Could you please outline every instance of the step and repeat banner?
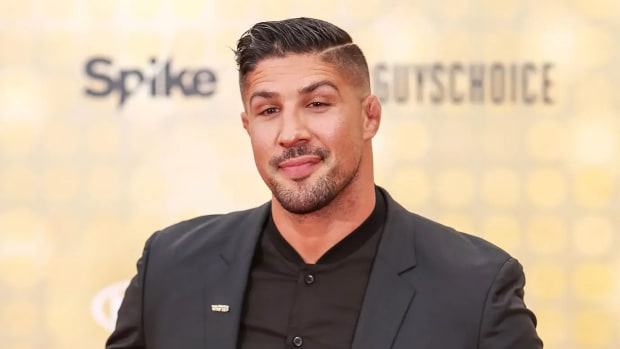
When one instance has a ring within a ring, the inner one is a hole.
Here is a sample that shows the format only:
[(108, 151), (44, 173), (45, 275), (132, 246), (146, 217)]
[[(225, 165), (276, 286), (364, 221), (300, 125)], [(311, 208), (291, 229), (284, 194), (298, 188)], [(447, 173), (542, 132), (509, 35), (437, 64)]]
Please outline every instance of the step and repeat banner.
[(240, 122), (241, 105), (232, 48), (240, 34), (257, 21), (306, 16), (328, 19), (349, 31), (368, 56), (373, 91), (382, 99), (385, 113), (375, 144), (377, 181), (409, 209), (464, 231), (484, 237), (514, 254), (524, 265), (527, 274), (526, 303), (538, 314), (540, 334), (548, 348), (620, 348), (620, 88), (620, 2), (613, 0), (442, 0), (435, 1), (375, 0), (283, 1), (199, 0), (0, 0), (0, 346), (4, 349), (55, 349), (100, 348), (113, 327), (117, 310), (146, 238), (156, 230), (192, 216), (249, 208), (269, 200), (269, 193), (255, 171), (250, 144)]

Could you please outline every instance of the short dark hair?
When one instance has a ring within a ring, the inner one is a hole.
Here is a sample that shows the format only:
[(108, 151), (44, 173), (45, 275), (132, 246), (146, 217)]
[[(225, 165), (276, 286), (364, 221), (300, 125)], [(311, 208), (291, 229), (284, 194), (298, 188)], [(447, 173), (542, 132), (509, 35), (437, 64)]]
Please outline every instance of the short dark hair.
[(360, 48), (354, 44), (352, 38), (346, 31), (331, 23), (317, 19), (301, 17), (275, 21), (260, 22), (253, 26), (242, 35), (238, 41), (235, 56), (239, 72), (239, 82), (242, 89), (247, 75), (253, 71), (262, 59), (277, 57), (283, 57), (289, 54), (301, 54), (310, 53), (322, 55), (323, 59), (347, 71), (348, 75), (354, 78), (356, 83), (361, 83), (369, 89), (369, 75), (367, 62)]

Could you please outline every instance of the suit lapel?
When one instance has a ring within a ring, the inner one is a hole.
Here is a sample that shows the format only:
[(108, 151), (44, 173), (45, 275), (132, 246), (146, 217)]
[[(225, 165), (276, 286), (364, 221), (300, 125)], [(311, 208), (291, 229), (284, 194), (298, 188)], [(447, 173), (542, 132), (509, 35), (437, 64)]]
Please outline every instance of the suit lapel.
[(361, 313), (358, 322), (352, 348), (361, 349), (391, 348), (394, 340), (415, 293), (411, 285), (404, 282), (394, 271), (392, 267), (379, 259), (375, 264), (367, 290)]
[(227, 227), (221, 227), (224, 234), (230, 234), (231, 238), (222, 249), (222, 253), (214, 259), (214, 266), (208, 269), (213, 270), (213, 275), (206, 275), (210, 279), (207, 283), (205, 316), (206, 320), (204, 349), (236, 349), (245, 290), (256, 244), (261, 233), (264, 222), (269, 212), (270, 205), (266, 204), (255, 210), (249, 215), (241, 220), (232, 221)]
[(411, 281), (407, 277), (415, 266), (414, 239), (413, 224), (407, 211), (396, 203), (383, 189), (379, 188), (381, 193), (385, 196), (387, 205), (387, 216), (382, 238), (380, 243), (370, 277), (351, 349), (386, 349), (391, 348), (403, 320), (410, 307), (415, 291)]

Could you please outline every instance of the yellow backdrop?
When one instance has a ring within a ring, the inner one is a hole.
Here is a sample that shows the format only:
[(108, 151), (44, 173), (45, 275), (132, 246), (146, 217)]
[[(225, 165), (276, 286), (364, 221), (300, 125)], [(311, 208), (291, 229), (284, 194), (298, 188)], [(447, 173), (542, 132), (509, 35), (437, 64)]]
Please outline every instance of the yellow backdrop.
[(620, 348), (620, 173), (620, 65), (620, 2), (613, 0), (449, 0), (425, 1), (395, 0), (261, 1), (221, 0), (0, 0), (0, 346), (4, 349), (42, 349), (101, 348), (110, 331), (124, 285), (133, 274), (146, 237), (162, 227), (196, 215), (241, 209), (265, 202), (270, 196), (255, 171), (249, 144), (238, 117), (241, 107), (231, 49), (239, 35), (256, 21), (305, 15), (333, 21), (349, 31), (368, 55), (375, 90), (384, 100), (384, 121), (375, 142), (377, 181), (410, 209), (460, 229), (487, 238), (514, 254), (524, 264), (527, 276), (526, 301), (539, 317), (539, 330), (548, 348)]

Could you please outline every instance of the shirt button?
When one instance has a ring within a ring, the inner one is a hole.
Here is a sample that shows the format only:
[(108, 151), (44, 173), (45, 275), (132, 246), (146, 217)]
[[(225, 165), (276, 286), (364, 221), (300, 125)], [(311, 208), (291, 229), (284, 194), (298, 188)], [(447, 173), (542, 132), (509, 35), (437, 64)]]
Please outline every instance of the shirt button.
[(308, 285), (310, 285), (314, 283), (315, 282), (315, 278), (313, 274), (306, 274), (304, 277), (304, 282)]
[(297, 347), (301, 347), (303, 344), (303, 339), (301, 337), (297, 336), (295, 336), (292, 341), (294, 346)]

